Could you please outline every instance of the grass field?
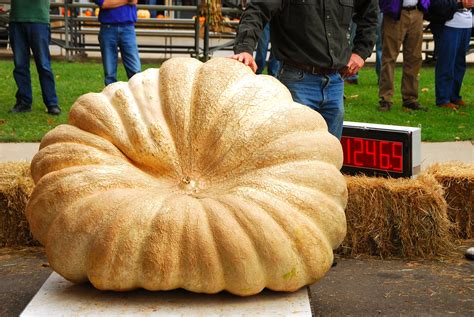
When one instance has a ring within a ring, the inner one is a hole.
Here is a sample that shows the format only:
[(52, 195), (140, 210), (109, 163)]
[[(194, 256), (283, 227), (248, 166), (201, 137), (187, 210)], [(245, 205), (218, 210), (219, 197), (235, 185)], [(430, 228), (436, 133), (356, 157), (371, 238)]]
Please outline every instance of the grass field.
[(401, 107), (402, 102), (400, 90), (401, 73), (401, 67), (397, 67), (395, 89), (394, 104), (391, 111), (385, 113), (377, 111), (378, 97), (377, 77), (374, 68), (363, 69), (360, 74), (359, 85), (350, 85), (346, 86), (345, 120), (349, 121), (364, 122), (409, 126), (421, 128), (423, 141), (443, 141), (474, 140), (474, 68), (469, 68), (465, 75), (461, 95), (468, 105), (457, 111), (436, 107), (435, 102), (434, 73), (434, 67), (422, 68), (420, 75), (419, 99), (420, 103), (428, 108), (428, 112), (406, 110)]
[[(420, 75), (420, 102), (429, 108), (428, 112), (418, 111), (405, 111), (401, 106), (400, 88), (401, 68), (397, 68), (395, 88), (396, 92), (392, 111), (385, 113), (377, 111), (378, 94), (377, 79), (373, 68), (367, 67), (360, 72), (359, 85), (350, 85), (346, 87), (346, 120), (353, 121), (377, 123), (421, 127), (423, 141), (441, 141), (474, 140), (474, 68), (469, 69), (465, 76), (462, 94), (464, 99), (469, 105), (456, 112), (448, 109), (440, 109), (435, 107), (434, 91), (434, 68), (423, 68)], [(79, 63), (53, 62), (53, 69), (56, 77), (57, 89), (60, 104), (64, 113), (57, 117), (50, 116), (45, 113), (35, 67), (32, 63), (33, 99), (33, 111), (25, 114), (11, 114), (7, 111), (14, 105), (16, 88), (12, 73), (13, 66), (10, 60), (0, 60), (0, 142), (39, 142), (45, 133), (59, 124), (67, 122), (67, 113), (74, 102), (79, 96), (88, 92), (99, 92), (103, 87), (103, 74), (102, 65), (97, 63)], [(122, 66), (119, 66), (119, 80), (127, 80)], [(157, 67), (158, 65), (147, 64), (142, 68)]]

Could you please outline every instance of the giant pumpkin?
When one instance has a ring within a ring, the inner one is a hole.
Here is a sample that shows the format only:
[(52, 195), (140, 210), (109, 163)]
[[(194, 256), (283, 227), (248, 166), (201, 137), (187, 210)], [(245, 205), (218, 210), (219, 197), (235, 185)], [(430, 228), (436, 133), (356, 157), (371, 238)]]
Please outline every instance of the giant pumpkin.
[(224, 290), (240, 295), (256, 294), (264, 288), (281, 291), (294, 291), (321, 278), (331, 266), (334, 250), (342, 241), (346, 232), (345, 212), (347, 190), (344, 178), (339, 171), (343, 160), (340, 142), (328, 133), (326, 124), (318, 113), (293, 101), (290, 92), (273, 77), (253, 74), (249, 68), (231, 59), (217, 58), (205, 63), (189, 58), (175, 58), (164, 63), (160, 69), (149, 69), (135, 76), (127, 83), (121, 82), (110, 85), (100, 93), (89, 93), (79, 98), (70, 111), (68, 124), (56, 127), (43, 138), (39, 151), (32, 161), (31, 170), (36, 186), (27, 207), (27, 217), (34, 235), (45, 247), (50, 266), (68, 280), (75, 282), (89, 281), (98, 289), (119, 291), (143, 288), (150, 290), (167, 290), (182, 288), (195, 292), (214, 293)]

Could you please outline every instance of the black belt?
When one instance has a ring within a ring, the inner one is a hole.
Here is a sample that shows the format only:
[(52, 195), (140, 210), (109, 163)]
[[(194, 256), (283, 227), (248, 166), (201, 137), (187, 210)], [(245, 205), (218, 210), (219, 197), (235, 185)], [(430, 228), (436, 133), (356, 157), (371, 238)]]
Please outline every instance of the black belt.
[(402, 10), (410, 11), (418, 9), (417, 8), (417, 7), (415, 4), (414, 6), (410, 6), (402, 7)]
[(338, 72), (342, 74), (345, 70), (344, 68), (340, 69), (330, 68), (326, 68), (312, 65), (299, 63), (291, 61), (285, 61), (284, 60), (283, 65), (288, 65), (299, 69), (312, 74), (321, 75), (329, 75), (333, 74), (338, 73)]

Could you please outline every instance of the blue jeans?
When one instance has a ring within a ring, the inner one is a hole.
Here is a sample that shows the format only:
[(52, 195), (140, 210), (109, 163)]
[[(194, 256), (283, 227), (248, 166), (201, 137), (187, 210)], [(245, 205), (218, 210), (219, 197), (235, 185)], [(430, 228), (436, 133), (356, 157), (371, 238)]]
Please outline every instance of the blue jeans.
[(118, 51), (120, 49), (122, 60), (129, 80), (134, 74), (141, 72), (141, 66), (136, 39), (135, 26), (132, 24), (121, 25), (117, 24), (102, 24), (99, 33), (99, 40), (105, 77), (104, 81), (106, 86), (117, 81), (117, 73)]
[(336, 73), (329, 75), (320, 75), (312, 74), (288, 65), (283, 65), (278, 78), (290, 91), (294, 100), (319, 112), (327, 123), (329, 132), (340, 139), (342, 134), (344, 115), (344, 105), (343, 101), (344, 89), (344, 82), (340, 74)]
[(383, 13), (379, 11), (378, 17), (378, 21), (376, 33), (376, 41), (375, 45), (376, 51), (376, 63), (375, 68), (378, 80), (379, 82), (380, 78), (380, 75), (382, 59), (382, 33)]
[[(268, 48), (270, 41), (270, 23), (267, 23), (261, 35), (257, 44), (256, 52), (255, 61), (258, 67), (256, 73), (261, 75), (266, 65), (266, 61)], [(270, 55), (268, 63), (268, 75), (276, 77), (280, 69), (281, 64), (273, 55), (270, 50)]]
[(460, 92), (466, 69), (466, 55), (469, 45), (471, 32), (471, 28), (455, 28), (443, 26), (435, 36), (435, 42), (437, 53), (437, 58), (435, 70), (435, 84), (436, 104), (440, 105), (461, 100)]
[(16, 101), (23, 104), (32, 105), (32, 92), (30, 72), (30, 48), (33, 55), (38, 73), (42, 92), (43, 101), (46, 106), (54, 106), (58, 105), (58, 99), (56, 93), (54, 75), (51, 68), (51, 59), (49, 50), (50, 36), (50, 28), (49, 24), (41, 23), (27, 23), (11, 22), (9, 25), (9, 31), (10, 43), (13, 51), (14, 67), (13, 75), (18, 88), (16, 95)]

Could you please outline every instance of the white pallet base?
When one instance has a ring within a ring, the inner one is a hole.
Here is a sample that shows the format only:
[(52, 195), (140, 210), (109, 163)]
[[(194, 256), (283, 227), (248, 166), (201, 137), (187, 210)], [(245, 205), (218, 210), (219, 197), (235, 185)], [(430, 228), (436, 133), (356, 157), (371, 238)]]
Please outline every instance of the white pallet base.
[(273, 292), (266, 290), (257, 295), (248, 297), (240, 297), (225, 293), (213, 295), (197, 294), (181, 290), (162, 292), (150, 292), (143, 290), (119, 293), (98, 291), (89, 284), (75, 285), (53, 272), (40, 289), (22, 313), (22, 317), (61, 316), (133, 316), (137, 315), (144, 316), (290, 316), (312, 316), (308, 294), (306, 287), (294, 293)]

